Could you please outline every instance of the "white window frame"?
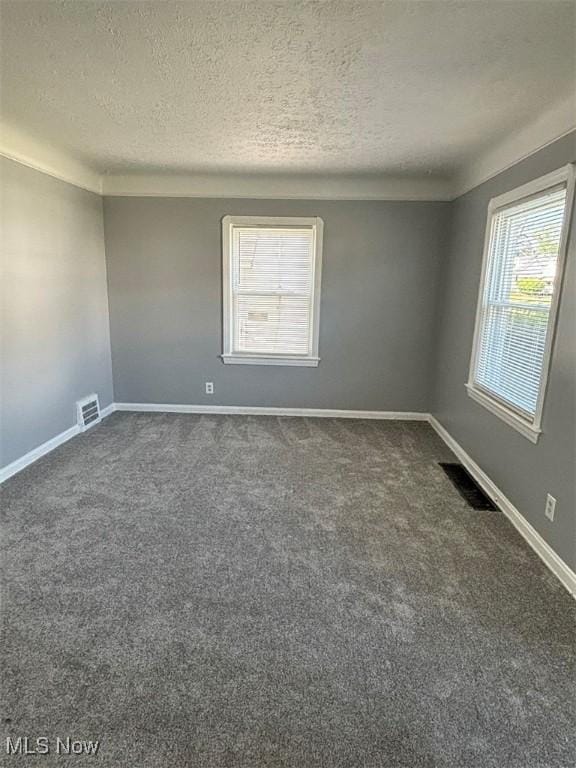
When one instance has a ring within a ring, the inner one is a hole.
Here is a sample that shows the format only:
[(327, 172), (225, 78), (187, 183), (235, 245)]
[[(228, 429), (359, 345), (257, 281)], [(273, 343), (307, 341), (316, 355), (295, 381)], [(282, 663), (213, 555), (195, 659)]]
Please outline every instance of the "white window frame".
[[(323, 232), (323, 220), (318, 217), (272, 217), (232, 216), (228, 215), (222, 220), (223, 267), (223, 348), (222, 361), (227, 364), (271, 365), (317, 367), (319, 363), (319, 333)], [(257, 228), (276, 227), (311, 227), (313, 234), (313, 257), (311, 329), (310, 337), (311, 341), (308, 355), (266, 354), (241, 353), (233, 350), (233, 307), (231, 262), (232, 250), (232, 232), (234, 227), (253, 227)]]
[[(570, 164), (490, 200), (488, 208), (484, 245), (481, 277), (479, 289), (468, 381), (465, 385), (469, 396), (518, 431), (532, 442), (536, 443), (542, 431), (541, 426), (553, 346), (556, 332), (558, 311), (565, 272), (566, 257), (574, 198), (575, 166)], [(483, 305), (493, 229), (493, 216), (499, 209), (566, 182), (565, 217), (563, 223), (557, 261), (557, 276), (551, 301), (539, 392), (534, 417), (530, 419), (522, 412), (482, 387), (474, 380), (480, 345)]]

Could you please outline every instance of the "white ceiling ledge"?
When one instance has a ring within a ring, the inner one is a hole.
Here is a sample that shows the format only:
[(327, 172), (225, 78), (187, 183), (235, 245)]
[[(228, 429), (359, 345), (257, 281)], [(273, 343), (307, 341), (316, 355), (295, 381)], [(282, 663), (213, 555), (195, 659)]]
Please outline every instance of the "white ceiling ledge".
[(466, 166), (453, 178), (432, 175), (340, 174), (234, 174), (214, 173), (206, 174), (158, 173), (100, 174), (62, 150), (32, 138), (8, 125), (2, 125), (0, 132), (0, 155), (87, 190), (106, 196), (134, 196), (224, 198), (358, 200), (421, 201), (445, 201), (454, 199), (498, 174), (556, 140), (576, 129), (576, 98), (570, 98), (563, 101), (514, 134), (509, 135)]
[(431, 176), (415, 177), (371, 176), (367, 175), (251, 174), (202, 174), (178, 175), (166, 173), (151, 175), (139, 174), (117, 175), (104, 175), (103, 180), (103, 194), (107, 196), (140, 196), (230, 198), (281, 199), (370, 200), (426, 201), (450, 199), (451, 185), (450, 180)]
[(2, 124), (0, 128), (0, 155), (42, 172), (63, 181), (98, 194), (102, 194), (102, 179), (100, 174), (66, 153), (50, 145), (37, 140), (6, 124)]
[(456, 198), (467, 192), (576, 129), (576, 93), (568, 98), (556, 103), (552, 108), (540, 115), (534, 120), (490, 147), (487, 151), (465, 166), (455, 178), (452, 198)]

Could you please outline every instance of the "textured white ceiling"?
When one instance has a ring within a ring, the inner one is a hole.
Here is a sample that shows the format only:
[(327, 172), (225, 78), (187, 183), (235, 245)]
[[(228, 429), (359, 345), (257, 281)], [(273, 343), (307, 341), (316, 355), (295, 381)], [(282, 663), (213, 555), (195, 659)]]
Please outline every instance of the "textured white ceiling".
[(449, 175), (489, 146), (575, 90), (575, 3), (550, 0), (383, 2), (368, 1), (324, 2), (227, 1), (99, 2), (39, 2), (2, 2), (2, 117), (10, 125), (68, 152), (102, 172), (294, 173), (421, 174)]

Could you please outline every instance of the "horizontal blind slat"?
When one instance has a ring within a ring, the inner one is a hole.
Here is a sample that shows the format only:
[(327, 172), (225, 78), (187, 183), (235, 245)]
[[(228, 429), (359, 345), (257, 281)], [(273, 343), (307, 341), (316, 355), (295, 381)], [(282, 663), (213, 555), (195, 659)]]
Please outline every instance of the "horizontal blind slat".
[(308, 355), (311, 350), (311, 317), (313, 293), (314, 255), (314, 233), (312, 228), (235, 227), (232, 252), (233, 346), (235, 352), (277, 355)]
[(557, 262), (565, 212), (566, 184), (497, 210), (492, 217), (487, 269), (482, 301), (474, 379), (483, 388), (494, 393), (498, 398), (531, 415), (535, 415), (539, 394), (552, 299), (555, 288)]

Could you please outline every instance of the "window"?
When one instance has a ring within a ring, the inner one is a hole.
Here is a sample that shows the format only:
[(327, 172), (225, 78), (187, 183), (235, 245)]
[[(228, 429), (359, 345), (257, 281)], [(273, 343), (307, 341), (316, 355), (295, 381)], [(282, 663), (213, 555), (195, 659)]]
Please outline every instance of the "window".
[(318, 366), (318, 347), (322, 238), (323, 222), (318, 218), (265, 218), (226, 216), (223, 221), (223, 250), (224, 348), (222, 358), (225, 363)]
[(489, 206), (483, 266), (469, 379), (467, 386), (469, 395), (535, 442), (538, 438), (562, 279), (574, 183), (574, 170), (571, 165), (492, 200)]

